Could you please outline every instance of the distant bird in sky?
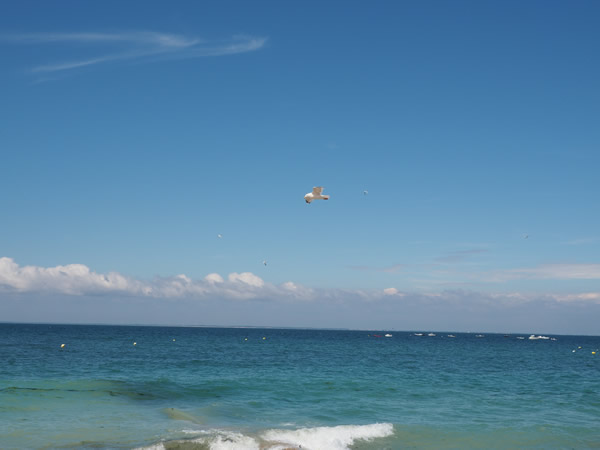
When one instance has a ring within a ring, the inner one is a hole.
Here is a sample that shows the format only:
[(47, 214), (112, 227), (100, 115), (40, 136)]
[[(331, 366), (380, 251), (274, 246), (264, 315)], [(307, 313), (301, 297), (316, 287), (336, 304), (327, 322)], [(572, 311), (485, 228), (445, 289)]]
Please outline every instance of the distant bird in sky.
[(328, 195), (322, 195), (323, 187), (313, 187), (313, 188), (312, 192), (308, 193), (304, 196), (304, 198), (307, 204), (309, 204), (314, 200), (322, 199), (324, 200), (328, 200), (330, 196)]
[(528, 239), (529, 235), (528, 234), (524, 234), (523, 237), (523, 239)]
[(366, 195), (364, 196), (368, 195), (368, 191), (366, 190), (364, 190), (363, 193), (363, 195)]
[(265, 260), (263, 260), (264, 267), (265, 266), (267, 265), (267, 261)]
[(222, 234), (218, 234), (217, 236), (218, 238), (222, 238)]

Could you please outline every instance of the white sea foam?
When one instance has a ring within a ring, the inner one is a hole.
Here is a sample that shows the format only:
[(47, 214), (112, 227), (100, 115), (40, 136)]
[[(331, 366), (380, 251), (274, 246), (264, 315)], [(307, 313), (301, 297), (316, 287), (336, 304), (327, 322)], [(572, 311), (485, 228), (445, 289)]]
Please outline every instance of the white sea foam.
[[(212, 450), (286, 450), (292, 448), (300, 448), (304, 450), (347, 450), (358, 440), (369, 441), (373, 439), (387, 437), (393, 435), (393, 425), (388, 423), (378, 423), (367, 425), (344, 425), (332, 427), (325, 427), (303, 428), (294, 430), (288, 429), (273, 429), (265, 431), (256, 436), (251, 436), (237, 432), (219, 429), (199, 430), (182, 430), (183, 433), (200, 435), (193, 439), (179, 442), (191, 442), (207, 446)], [(152, 446), (143, 448), (143, 450), (164, 450), (165, 446), (161, 442)]]
[[(256, 439), (236, 432), (218, 429), (202, 430), (185, 429), (180, 431), (185, 434), (196, 435), (196, 439), (177, 440), (169, 441), (172, 443), (187, 444), (192, 443), (201, 444), (213, 450), (259, 450), (260, 446)], [(166, 450), (165, 444), (162, 442), (145, 447), (140, 447), (133, 450)]]
[(211, 436), (195, 439), (194, 442), (200, 443), (208, 445), (211, 450), (259, 450), (260, 448), (259, 444), (256, 439), (236, 432), (222, 431), (221, 430), (217, 431), (211, 432)]
[(157, 443), (159, 444), (150, 445), (152, 446), (134, 448), (133, 450), (165, 450), (164, 444), (162, 443)]
[(267, 442), (267, 448), (275, 450), (280, 450), (294, 446), (309, 450), (347, 450), (357, 440), (370, 440), (390, 436), (393, 434), (393, 425), (388, 423), (378, 423), (367, 425), (358, 426), (352, 425), (346, 425), (331, 427), (304, 428), (296, 430), (270, 430), (261, 434), (261, 438)]

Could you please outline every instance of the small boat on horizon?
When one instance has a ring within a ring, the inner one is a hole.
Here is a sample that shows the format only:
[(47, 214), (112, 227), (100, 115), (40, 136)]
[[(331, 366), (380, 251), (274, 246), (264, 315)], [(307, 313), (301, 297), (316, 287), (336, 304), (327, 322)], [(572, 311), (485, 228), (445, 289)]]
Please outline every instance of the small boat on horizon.
[(528, 339), (531, 340), (548, 340), (551, 338), (547, 336), (537, 335), (538, 336), (531, 334)]

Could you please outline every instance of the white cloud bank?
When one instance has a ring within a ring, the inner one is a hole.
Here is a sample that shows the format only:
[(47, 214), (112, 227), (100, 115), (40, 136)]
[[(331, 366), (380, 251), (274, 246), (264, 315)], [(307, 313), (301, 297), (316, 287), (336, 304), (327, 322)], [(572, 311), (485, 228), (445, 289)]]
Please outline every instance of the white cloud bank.
[[(0, 262), (0, 292), (18, 293), (61, 294), (74, 296), (105, 295), (118, 295), (167, 299), (183, 298), (245, 300), (270, 300), (282, 302), (313, 301), (325, 301), (341, 303), (345, 301), (355, 301), (368, 302), (381, 300), (412, 303), (442, 303), (447, 304), (474, 303), (506, 305), (527, 303), (542, 298), (555, 302), (580, 302), (600, 304), (600, 292), (586, 292), (563, 294), (485, 293), (457, 290), (426, 293), (415, 293), (403, 292), (394, 287), (368, 290), (346, 289), (315, 289), (306, 287), (290, 281), (277, 285), (267, 282), (251, 272), (231, 273), (225, 278), (216, 273), (210, 273), (202, 279), (194, 280), (183, 274), (170, 277), (157, 277), (151, 280), (140, 280), (114, 272), (103, 274), (94, 272), (82, 263), (51, 267), (21, 266), (10, 257), (1, 257)], [(548, 277), (552, 274), (559, 277), (584, 278), (600, 278), (600, 265), (576, 265), (570, 268), (561, 264), (560, 268), (544, 266), (525, 272), (536, 277)]]
[(47, 63), (31, 68), (32, 73), (51, 73), (62, 72), (83, 67), (120, 61), (151, 61), (169, 59), (185, 59), (201, 57), (229, 55), (254, 51), (263, 47), (268, 38), (239, 35), (223, 41), (209, 41), (194, 37), (155, 32), (143, 32), (102, 33), (31, 33), (4, 35), (0, 36), (0, 42), (27, 45), (38, 45), (42, 44), (66, 47), (74, 44), (78, 50), (84, 47), (84, 53), (88, 56), (79, 56), (67, 61)]
[(163, 298), (200, 297), (222, 297), (232, 299), (272, 298), (291, 299), (314, 299), (313, 290), (288, 282), (278, 286), (266, 282), (256, 275), (249, 272), (229, 274), (226, 281), (220, 274), (212, 273), (200, 280), (193, 280), (183, 274), (170, 277), (158, 277), (150, 281), (139, 280), (116, 273), (100, 274), (90, 270), (87, 266), (80, 264), (72, 264), (54, 267), (20, 266), (12, 258), (2, 257), (0, 261), (0, 290), (24, 293), (36, 292), (50, 294), (84, 295), (117, 294), (133, 296)]
[[(207, 325), (230, 326), (278, 326), (369, 329), (435, 330), (577, 334), (599, 334), (597, 318), (600, 313), (600, 290), (547, 293), (503, 292), (495, 293), (456, 289), (433, 292), (407, 292), (391, 286), (384, 289), (353, 289), (309, 288), (290, 281), (275, 285), (250, 272), (232, 273), (224, 276), (213, 272), (198, 280), (182, 275), (141, 280), (113, 272), (104, 274), (95, 272), (83, 264), (71, 264), (52, 267), (20, 266), (12, 258), (4, 257), (0, 259), (0, 319), (4, 321), (26, 322)], [(560, 270), (560, 276), (570, 273), (572, 277), (591, 276), (596, 272)], [(535, 271), (536, 276), (547, 276), (548, 271)]]

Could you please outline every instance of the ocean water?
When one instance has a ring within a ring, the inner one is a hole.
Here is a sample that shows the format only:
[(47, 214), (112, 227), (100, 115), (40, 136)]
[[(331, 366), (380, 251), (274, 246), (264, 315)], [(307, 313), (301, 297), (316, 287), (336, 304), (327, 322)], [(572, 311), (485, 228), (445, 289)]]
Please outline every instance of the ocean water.
[(600, 336), (553, 336), (549, 339), (529, 340), (527, 335), (469, 334), (436, 332), (436, 336), (415, 336), (415, 332), (221, 328), (0, 324), (0, 449), (20, 448), (301, 449), (508, 448), (600, 448)]

